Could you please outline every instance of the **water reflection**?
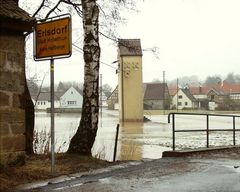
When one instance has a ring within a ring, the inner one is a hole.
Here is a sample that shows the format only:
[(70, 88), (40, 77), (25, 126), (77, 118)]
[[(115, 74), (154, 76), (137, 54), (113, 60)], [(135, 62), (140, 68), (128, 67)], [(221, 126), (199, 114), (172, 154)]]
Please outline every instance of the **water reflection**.
[(129, 159), (133, 160), (137, 160), (142, 159), (143, 150), (143, 146), (142, 143), (138, 142), (138, 138), (142, 138), (143, 132), (143, 123), (140, 122), (136, 123), (130, 122), (120, 123), (120, 133), (119, 142), (118, 159), (121, 160), (129, 160)]

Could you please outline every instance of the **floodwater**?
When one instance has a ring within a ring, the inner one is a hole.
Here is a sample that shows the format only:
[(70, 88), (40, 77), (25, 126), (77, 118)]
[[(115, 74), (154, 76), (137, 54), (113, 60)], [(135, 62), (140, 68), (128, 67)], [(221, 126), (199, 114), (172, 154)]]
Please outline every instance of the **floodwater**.
[[(167, 115), (153, 115), (149, 118), (153, 121), (142, 123), (128, 123), (120, 124), (117, 152), (117, 160), (138, 160), (147, 158), (152, 159), (161, 158), (163, 151), (172, 150), (172, 123), (168, 124), (168, 120)], [(114, 147), (117, 123), (119, 123), (118, 116), (118, 111), (106, 110), (105, 108), (100, 116), (98, 132), (96, 138), (92, 151), (93, 156), (110, 161), (113, 160)], [(55, 148), (56, 152), (65, 152), (67, 149), (71, 138), (76, 131), (80, 120), (80, 114), (70, 113), (57, 113), (55, 116)], [(46, 146), (46, 140), (48, 140), (50, 135), (50, 114), (43, 112), (35, 112), (35, 131), (42, 134), (39, 138), (35, 149), (36, 153), (42, 153), (44, 146)], [(195, 132), (193, 133), (176, 133), (176, 149), (194, 148), (206, 146), (206, 132)], [(176, 129), (206, 129), (206, 117), (202, 116), (181, 116), (183, 115), (175, 117)], [(233, 141), (233, 131), (225, 132), (211, 132), (209, 137), (210, 141), (210, 146), (232, 145)], [(209, 129), (232, 129), (232, 118), (226, 117), (210, 117)], [(236, 132), (236, 144), (240, 144), (240, 132)], [(240, 118), (236, 118), (236, 129), (240, 129)]]

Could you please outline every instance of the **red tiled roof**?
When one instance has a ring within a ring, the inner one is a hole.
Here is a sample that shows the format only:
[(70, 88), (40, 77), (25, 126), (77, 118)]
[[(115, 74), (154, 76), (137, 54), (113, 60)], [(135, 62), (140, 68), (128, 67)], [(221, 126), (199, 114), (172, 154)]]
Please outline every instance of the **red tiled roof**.
[(204, 86), (200, 87), (189, 87), (189, 89), (191, 93), (192, 94), (194, 95), (207, 94), (209, 91), (210, 90), (213, 88), (211, 86)]
[(240, 83), (236, 84), (231, 84), (226, 81), (223, 81), (222, 87), (221, 88), (224, 92), (231, 93), (240, 93)]
[(169, 89), (169, 92), (170, 96), (174, 96), (177, 92), (177, 86), (175, 86), (167, 88)]
[(212, 89), (214, 89), (218, 91), (218, 92), (225, 93), (225, 94), (228, 93), (240, 93), (240, 84), (233, 84), (226, 82), (228, 81), (223, 81), (223, 82), (218, 84), (214, 84), (198, 87), (189, 87), (190, 92), (194, 95), (205, 94), (206, 94)]

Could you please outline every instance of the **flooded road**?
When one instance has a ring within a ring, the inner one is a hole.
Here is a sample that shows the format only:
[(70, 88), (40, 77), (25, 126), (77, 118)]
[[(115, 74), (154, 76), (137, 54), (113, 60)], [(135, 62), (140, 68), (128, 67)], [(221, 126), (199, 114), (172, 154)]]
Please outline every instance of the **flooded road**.
[[(117, 160), (137, 160), (149, 158), (150, 159), (154, 159), (161, 158), (163, 151), (171, 150), (172, 144), (172, 126), (168, 122), (167, 115), (151, 115), (151, 121), (146, 123), (128, 123), (120, 124), (117, 155)], [(99, 126), (96, 139), (92, 150), (93, 156), (110, 161), (114, 160), (113, 159), (114, 143), (116, 131), (116, 127), (119, 122), (118, 117), (118, 111), (104, 110), (101, 116), (100, 114)], [(80, 120), (80, 114), (68, 113), (69, 114), (60, 113), (55, 115), (55, 122), (56, 152), (65, 152), (67, 149), (71, 138), (76, 131)], [(176, 133), (176, 149), (203, 147), (206, 147), (206, 133), (202, 132), (197, 132), (193, 133)], [(206, 119), (201, 116), (192, 116), (188, 117), (184, 116), (176, 117), (176, 125), (177, 129), (206, 129)], [(35, 129), (38, 133), (42, 132), (49, 136), (50, 124), (50, 114), (43, 112), (35, 112)], [(210, 146), (228, 145), (232, 145), (232, 132), (218, 132), (210, 134)], [(211, 117), (210, 122), (210, 128), (232, 129), (232, 119), (223, 117)], [(240, 144), (240, 133), (236, 132), (236, 144)], [(41, 153), (41, 148), (43, 148), (39, 143), (35, 150), (36, 152)], [(236, 121), (236, 129), (240, 129), (240, 117)], [(46, 141), (42, 141), (43, 144)]]

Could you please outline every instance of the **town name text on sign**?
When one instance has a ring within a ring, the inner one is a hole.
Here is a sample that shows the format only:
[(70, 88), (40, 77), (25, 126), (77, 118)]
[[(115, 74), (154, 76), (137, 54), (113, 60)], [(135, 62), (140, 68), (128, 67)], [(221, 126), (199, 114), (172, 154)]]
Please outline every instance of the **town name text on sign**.
[(66, 17), (61, 19), (50, 21), (40, 23), (36, 25), (35, 30), (35, 53), (34, 55), (36, 60), (39, 59), (69, 56), (71, 55), (71, 30), (70, 17)]

